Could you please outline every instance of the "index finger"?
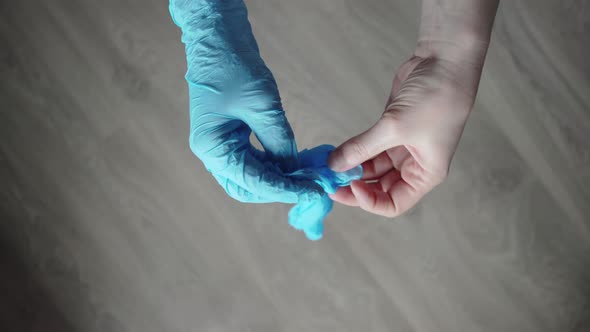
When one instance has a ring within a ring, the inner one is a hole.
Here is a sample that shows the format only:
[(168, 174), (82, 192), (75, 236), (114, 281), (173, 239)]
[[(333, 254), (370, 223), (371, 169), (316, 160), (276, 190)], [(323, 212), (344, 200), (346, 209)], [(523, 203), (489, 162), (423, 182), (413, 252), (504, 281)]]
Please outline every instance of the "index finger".
[(362, 181), (356, 181), (351, 184), (351, 190), (356, 202), (364, 210), (379, 215), (387, 217), (396, 217), (402, 214), (414, 206), (429, 190), (420, 189), (416, 188), (402, 178), (396, 170), (395, 170), (385, 176), (380, 180), (380, 187), (373, 184)]

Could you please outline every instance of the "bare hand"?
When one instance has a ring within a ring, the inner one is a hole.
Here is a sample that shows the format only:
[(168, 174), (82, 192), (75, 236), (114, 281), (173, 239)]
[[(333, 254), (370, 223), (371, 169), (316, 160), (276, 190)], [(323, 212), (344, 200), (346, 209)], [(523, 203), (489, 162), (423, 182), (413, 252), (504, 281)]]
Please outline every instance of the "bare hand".
[(447, 176), (451, 162), (467, 119), (473, 106), (478, 86), (483, 61), (456, 61), (456, 57), (450, 60), (432, 56), (414, 56), (400, 67), (395, 77), (390, 97), (382, 116), (375, 125), (363, 133), (346, 141), (331, 154), (328, 166), (337, 171), (343, 171), (362, 163), (364, 174), (362, 179), (354, 182), (348, 187), (340, 188), (331, 198), (340, 203), (361, 208), (372, 213), (389, 217), (398, 216), (412, 207), (426, 194), (443, 181)]

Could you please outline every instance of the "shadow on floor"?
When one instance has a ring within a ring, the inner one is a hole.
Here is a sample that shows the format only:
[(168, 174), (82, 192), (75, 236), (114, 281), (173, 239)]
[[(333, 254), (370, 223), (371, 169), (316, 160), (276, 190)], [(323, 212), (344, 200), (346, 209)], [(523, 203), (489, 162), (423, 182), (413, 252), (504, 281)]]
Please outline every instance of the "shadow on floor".
[[(45, 332), (50, 331), (69, 332), (75, 330), (65, 318), (52, 298), (34, 274), (29, 271), (25, 263), (27, 259), (10, 245), (10, 241), (0, 234), (0, 331), (31, 332)], [(15, 224), (7, 222), (0, 210), (1, 223)]]

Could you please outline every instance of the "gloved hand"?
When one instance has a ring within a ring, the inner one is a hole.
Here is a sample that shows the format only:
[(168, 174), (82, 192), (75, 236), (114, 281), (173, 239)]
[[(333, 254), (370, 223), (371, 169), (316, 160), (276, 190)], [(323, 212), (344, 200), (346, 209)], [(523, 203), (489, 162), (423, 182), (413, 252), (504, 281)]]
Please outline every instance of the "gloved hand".
[[(284, 114), (275, 80), (261, 58), (247, 18), (246, 8), (242, 0), (170, 0), (170, 10), (173, 20), (182, 30), (182, 40), (186, 45), (187, 63), (188, 67), (186, 78), (189, 84), (190, 106), (190, 148), (223, 187), (230, 196), (241, 202), (273, 202), (296, 203), (301, 196), (310, 199), (320, 196), (320, 189), (311, 182), (294, 181), (282, 175), (281, 170), (290, 171), (298, 168), (297, 151), (292, 130)], [(252, 129), (264, 148), (264, 152), (258, 151), (249, 143)]]
[[(170, 0), (170, 12), (174, 21), (182, 30), (182, 40), (186, 47), (188, 71), (185, 77), (189, 84), (190, 106), (190, 145), (191, 149), (230, 196), (240, 202), (261, 203), (275, 202), (290, 203), (300, 203), (290, 217), (292, 226), (304, 230), (309, 239), (321, 238), (322, 220), (331, 208), (332, 203), (323, 189), (328, 188), (332, 192), (339, 183), (348, 184), (326, 168), (327, 152), (325, 147), (302, 154), (303, 165), (299, 165), (298, 155), (293, 133), (283, 111), (276, 83), (270, 71), (262, 60), (247, 17), (247, 11), (243, 0)], [(257, 150), (249, 143), (252, 130), (264, 148), (264, 152)], [(358, 169), (349, 174), (361, 176)]]

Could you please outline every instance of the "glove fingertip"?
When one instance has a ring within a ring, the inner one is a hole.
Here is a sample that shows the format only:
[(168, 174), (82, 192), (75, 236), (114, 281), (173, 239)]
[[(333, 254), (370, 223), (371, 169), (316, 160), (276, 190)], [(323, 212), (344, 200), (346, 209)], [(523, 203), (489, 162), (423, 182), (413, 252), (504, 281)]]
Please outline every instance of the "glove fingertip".
[(296, 205), (289, 211), (288, 217), (289, 223), (294, 229), (298, 230), (303, 230), (303, 224), (301, 216), (302, 216), (302, 204), (300, 203)]
[(322, 232), (308, 231), (306, 229), (305, 233), (307, 238), (312, 241), (317, 241), (321, 239), (323, 237), (323, 233)]
[(304, 232), (308, 239), (314, 241), (321, 239), (323, 235), (323, 217), (321, 218), (316, 220), (305, 228)]

